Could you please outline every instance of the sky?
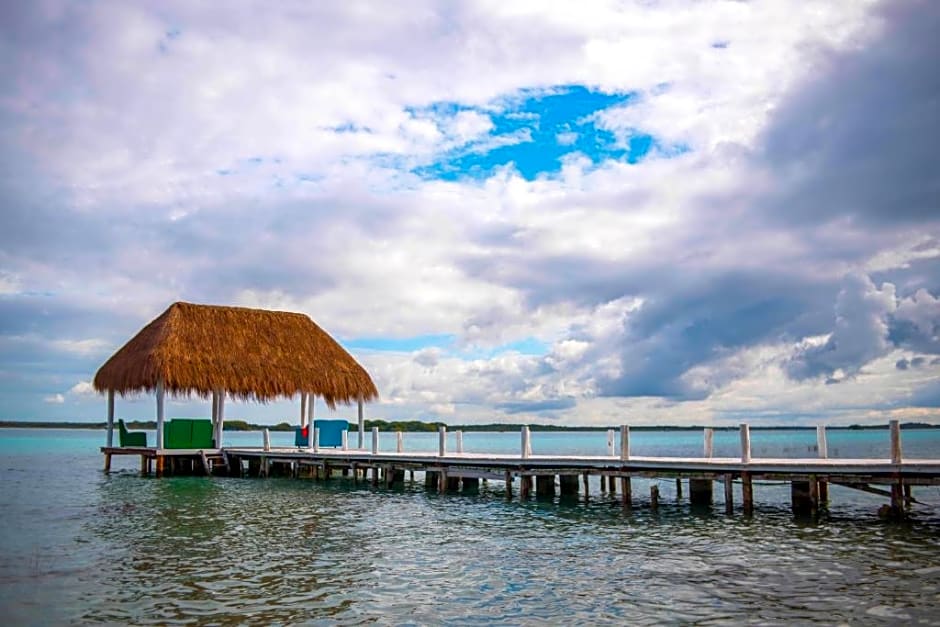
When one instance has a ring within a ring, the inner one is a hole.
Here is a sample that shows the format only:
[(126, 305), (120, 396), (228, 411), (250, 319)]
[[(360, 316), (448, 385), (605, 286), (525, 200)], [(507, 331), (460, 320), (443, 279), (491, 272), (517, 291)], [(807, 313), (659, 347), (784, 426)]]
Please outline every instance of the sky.
[[(89, 383), (106, 359), (175, 300), (305, 312), (349, 350), (375, 380), (381, 399), (365, 408), (368, 418), (579, 425), (866, 424), (896, 419), (940, 423), (940, 71), (940, 3), (925, 1), (537, 1), (267, 2), (195, 3), (38, 0), (0, 3), (0, 420), (104, 420), (106, 407)], [(268, 404), (229, 402), (225, 415), (258, 423), (297, 422), (297, 398)], [(153, 419), (152, 396), (118, 399), (118, 417)], [(183, 397), (169, 402), (169, 416), (208, 416), (208, 403)], [(354, 407), (328, 411), (320, 401), (317, 416), (355, 417)]]

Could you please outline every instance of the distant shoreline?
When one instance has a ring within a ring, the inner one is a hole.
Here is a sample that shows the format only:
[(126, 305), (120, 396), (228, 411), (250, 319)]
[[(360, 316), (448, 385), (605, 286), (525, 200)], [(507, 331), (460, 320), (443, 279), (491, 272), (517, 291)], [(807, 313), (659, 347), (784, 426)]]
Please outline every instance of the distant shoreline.
[[(449, 425), (437, 422), (429, 423), (419, 421), (393, 422), (378, 420), (365, 420), (365, 427), (368, 431), (377, 426), (380, 431), (424, 432), (437, 432), (441, 425), (452, 431), (475, 432), (519, 432), (523, 425), (514, 424), (493, 423), (481, 425)], [(13, 421), (0, 421), (0, 428), (57, 429), (71, 429), (104, 430), (107, 426), (106, 422), (71, 422)], [(274, 425), (254, 424), (239, 420), (225, 422), (225, 431), (292, 431), (296, 426), (284, 422)], [(609, 429), (619, 429), (619, 426), (568, 426), (537, 424), (532, 424), (528, 426), (532, 432), (546, 432), (605, 431)], [(648, 425), (634, 426), (630, 425), (630, 431), (695, 431), (703, 429), (706, 425), (687, 426), (665, 425)], [(815, 426), (801, 426), (789, 425), (783, 426), (751, 425), (750, 430), (790, 430), (795, 431), (815, 429)], [(830, 430), (887, 430), (888, 424), (872, 425), (826, 426)], [(138, 430), (155, 430), (156, 421), (133, 421), (124, 421), (129, 429)], [(901, 429), (940, 429), (940, 424), (914, 422), (901, 423)], [(736, 431), (738, 426), (713, 426), (715, 431)], [(357, 430), (357, 424), (350, 422), (350, 430)]]

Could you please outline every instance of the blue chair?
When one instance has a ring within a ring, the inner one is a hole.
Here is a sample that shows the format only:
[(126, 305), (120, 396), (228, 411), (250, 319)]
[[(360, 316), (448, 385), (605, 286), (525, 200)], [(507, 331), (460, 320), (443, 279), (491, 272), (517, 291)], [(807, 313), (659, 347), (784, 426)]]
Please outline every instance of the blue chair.
[(309, 447), (309, 431), (308, 427), (295, 427), (294, 431), (295, 431), (294, 445), (298, 447)]
[(342, 433), (348, 430), (348, 421), (340, 419), (325, 420), (319, 419), (314, 420), (314, 427), (319, 429), (319, 446), (326, 447), (338, 447), (342, 446)]

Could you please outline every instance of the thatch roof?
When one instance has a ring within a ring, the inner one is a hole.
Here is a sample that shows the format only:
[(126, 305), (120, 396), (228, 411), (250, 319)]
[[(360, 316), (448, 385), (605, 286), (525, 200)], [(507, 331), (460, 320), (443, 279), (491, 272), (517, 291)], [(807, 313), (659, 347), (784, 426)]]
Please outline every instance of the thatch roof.
[(93, 381), (97, 391), (113, 390), (122, 395), (143, 391), (154, 391), (161, 377), (166, 391), (175, 395), (196, 394), (204, 398), (217, 389), (239, 398), (265, 401), (306, 392), (322, 397), (332, 409), (337, 404), (378, 398), (376, 387), (365, 369), (328, 334), (304, 314), (235, 307), (213, 306), (176, 302), (133, 337), (100, 368)]

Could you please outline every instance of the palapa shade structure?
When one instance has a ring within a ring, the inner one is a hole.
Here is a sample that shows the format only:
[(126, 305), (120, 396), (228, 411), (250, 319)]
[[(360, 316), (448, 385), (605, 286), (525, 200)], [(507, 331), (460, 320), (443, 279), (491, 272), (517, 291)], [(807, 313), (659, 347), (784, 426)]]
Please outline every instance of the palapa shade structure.
[[(93, 384), (98, 392), (109, 392), (109, 425), (113, 414), (113, 393), (124, 395), (144, 391), (157, 393), (158, 422), (162, 422), (162, 396), (166, 391), (178, 396), (197, 395), (204, 398), (230, 395), (236, 398), (264, 402), (283, 397), (313, 395), (322, 397), (330, 408), (355, 401), (360, 403), (378, 398), (377, 389), (365, 369), (328, 334), (304, 314), (237, 307), (205, 305), (177, 302), (144, 328), (112, 356), (97, 372)], [(162, 428), (158, 426), (158, 448), (162, 442)], [(213, 402), (213, 414), (222, 413)]]

